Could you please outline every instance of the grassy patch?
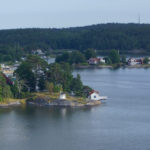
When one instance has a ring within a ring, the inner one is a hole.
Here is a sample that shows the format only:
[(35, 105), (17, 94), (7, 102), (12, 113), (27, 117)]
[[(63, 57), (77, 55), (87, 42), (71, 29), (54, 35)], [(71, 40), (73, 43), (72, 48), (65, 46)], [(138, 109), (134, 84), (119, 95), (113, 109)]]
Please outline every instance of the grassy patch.
[[(37, 93), (33, 93), (34, 97), (33, 95), (33, 100), (37, 98), (41, 97), (45, 98), (43, 97), (47, 97), (51, 100), (49, 101), (53, 101), (59, 99), (60, 93), (55, 93), (43, 92), (39, 92)], [(79, 97), (71, 96), (68, 94), (66, 94), (66, 100), (71, 101), (75, 101), (82, 104), (86, 104), (86, 98), (82, 97)]]
[(0, 104), (9, 104), (17, 102), (20, 102), (21, 104), (25, 104), (26, 102), (25, 103), (26, 99), (19, 99), (7, 98), (8, 99), (4, 99), (4, 100), (0, 102)]

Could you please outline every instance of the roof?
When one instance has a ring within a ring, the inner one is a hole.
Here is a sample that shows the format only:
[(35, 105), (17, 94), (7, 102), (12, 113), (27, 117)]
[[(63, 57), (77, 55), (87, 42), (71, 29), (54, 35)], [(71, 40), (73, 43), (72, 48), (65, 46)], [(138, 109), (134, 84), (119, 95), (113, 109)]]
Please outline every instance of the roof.
[(90, 58), (89, 61), (100, 61), (100, 58)]
[(100, 94), (99, 93), (98, 91), (93, 90), (88, 94), (90, 95), (94, 93)]

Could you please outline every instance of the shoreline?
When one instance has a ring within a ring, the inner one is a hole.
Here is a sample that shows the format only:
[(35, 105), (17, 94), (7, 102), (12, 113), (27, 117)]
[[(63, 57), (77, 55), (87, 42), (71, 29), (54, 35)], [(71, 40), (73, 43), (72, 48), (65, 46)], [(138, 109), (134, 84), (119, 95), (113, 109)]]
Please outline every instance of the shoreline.
[(20, 101), (16, 101), (16, 102), (7, 103), (3, 104), (0, 104), (0, 108), (5, 108), (12, 107), (21, 106), (22, 105)]
[[(83, 107), (92, 106), (96, 106), (101, 104), (101, 101), (98, 101), (90, 100), (85, 103), (80, 103), (76, 101), (78, 100), (68, 100), (56, 99), (52, 101), (47, 101), (45, 98), (45, 97), (41, 98), (38, 98), (34, 100), (26, 99), (25, 102), (26, 107), (28, 105), (42, 107), (68, 107), (72, 108), (77, 107)], [(4, 103), (0, 104), (0, 108), (6, 108), (20, 106), (24, 105), (21, 101), (17, 100), (16, 102), (6, 103)]]
[(126, 65), (117, 66), (109, 65), (98, 65), (100, 66), (96, 65), (89, 65), (85, 66), (79, 65), (78, 66), (74, 66), (75, 69), (102, 69), (109, 68), (107, 69), (121, 68), (150, 68), (150, 65), (136, 65), (132, 66)]

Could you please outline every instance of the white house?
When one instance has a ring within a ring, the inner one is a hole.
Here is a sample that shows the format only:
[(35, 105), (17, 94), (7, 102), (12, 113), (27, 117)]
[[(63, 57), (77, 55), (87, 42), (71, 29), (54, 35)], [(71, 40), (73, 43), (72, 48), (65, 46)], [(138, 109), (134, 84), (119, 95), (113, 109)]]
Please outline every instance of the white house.
[(1, 71), (8, 77), (9, 76), (13, 76), (13, 74), (15, 70), (16, 69), (12, 66), (8, 66), (4, 64), (1, 64)]
[(136, 65), (143, 64), (143, 60), (142, 59), (130, 58), (128, 61), (128, 65), (132, 66)]
[(66, 94), (65, 93), (61, 93), (59, 97), (59, 99), (65, 100), (66, 98)]
[(100, 62), (103, 63), (105, 63), (106, 62), (104, 58), (100, 58)]
[(90, 58), (88, 61), (89, 64), (91, 65), (95, 65), (99, 63), (105, 63), (105, 59), (103, 58)]
[(99, 92), (94, 90), (90, 92), (88, 98), (90, 100), (98, 101), (101, 100), (106, 100), (107, 98), (107, 96), (100, 96)]
[(100, 62), (100, 58), (90, 58), (88, 61), (89, 64), (91, 65), (95, 65), (99, 63)]
[(95, 90), (91, 91), (89, 94), (89, 97), (87, 97), (91, 100), (100, 100), (101, 98), (98, 91), (93, 91)]

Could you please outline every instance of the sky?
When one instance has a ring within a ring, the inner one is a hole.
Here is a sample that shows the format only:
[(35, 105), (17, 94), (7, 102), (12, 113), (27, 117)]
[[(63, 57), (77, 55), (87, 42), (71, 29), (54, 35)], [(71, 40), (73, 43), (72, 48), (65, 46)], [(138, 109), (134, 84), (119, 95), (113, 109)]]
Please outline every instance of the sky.
[(70, 27), (90, 25), (94, 24), (107, 23), (128, 23), (132, 22), (137, 24), (139, 19), (139, 15), (141, 19), (141, 23), (150, 23), (150, 16), (149, 18), (150, 10), (150, 0), (0, 0), (0, 29), (23, 28), (34, 28), (32, 27), (41, 28), (57, 28)]

